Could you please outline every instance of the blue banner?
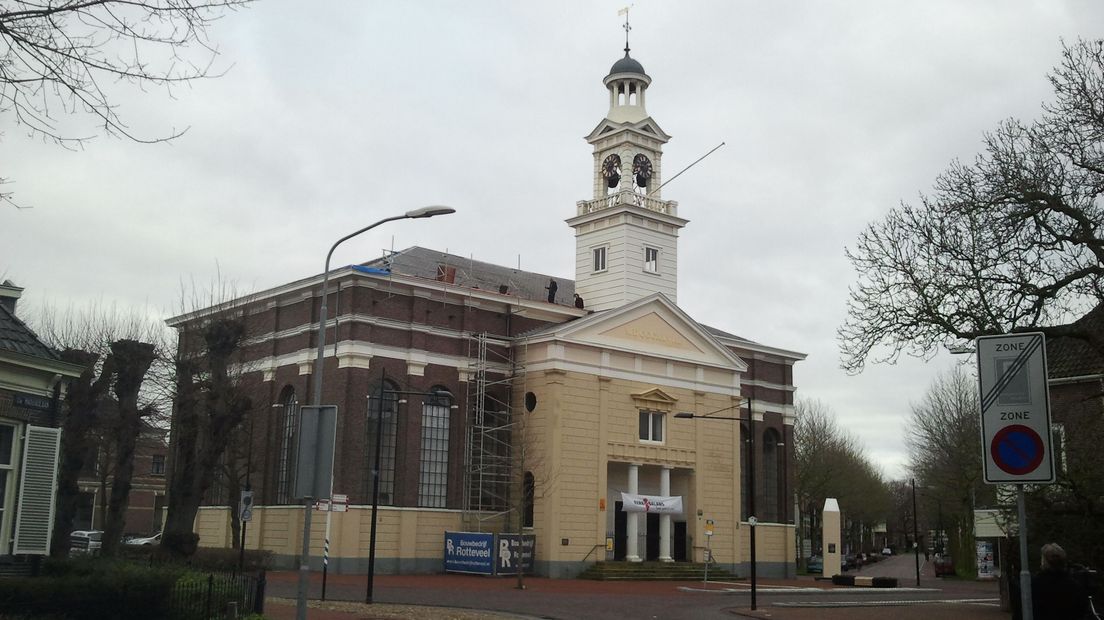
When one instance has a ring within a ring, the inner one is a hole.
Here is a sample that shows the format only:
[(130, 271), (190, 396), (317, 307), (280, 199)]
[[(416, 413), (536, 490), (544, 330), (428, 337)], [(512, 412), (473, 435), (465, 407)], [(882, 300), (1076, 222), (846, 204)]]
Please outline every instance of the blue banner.
[(444, 568), (446, 572), (457, 572), (490, 575), (494, 574), (494, 551), (495, 535), (490, 533), (445, 532), (445, 539)]

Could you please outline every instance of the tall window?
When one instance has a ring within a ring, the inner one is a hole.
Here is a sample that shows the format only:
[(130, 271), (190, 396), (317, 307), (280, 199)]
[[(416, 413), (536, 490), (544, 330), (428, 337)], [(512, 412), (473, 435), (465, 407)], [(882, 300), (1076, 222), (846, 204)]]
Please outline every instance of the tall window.
[(650, 247), (644, 247), (644, 271), (651, 273), (659, 273), (659, 249)]
[(762, 478), (764, 487), (763, 492), (764, 505), (759, 516), (763, 521), (774, 522), (780, 521), (779, 514), (781, 476), (780, 475), (781, 464), (780, 457), (782, 453), (780, 436), (776, 430), (768, 428), (763, 434), (762, 441), (763, 474)]
[(394, 503), (394, 488), (398, 399), (395, 393), (399, 388), (391, 382), (385, 382), (382, 400), (378, 384), (369, 400), (366, 428), (366, 446), (368, 493), (370, 498), (372, 490), (372, 474), (376, 460), (377, 428), (381, 431), (379, 437), (380, 444), (379, 503), (389, 505)]
[(10, 537), (10, 527), (8, 511), (6, 509), (9, 503), (9, 494), (14, 494), (14, 484), (11, 479), (14, 471), (15, 426), (0, 423), (0, 554), (7, 553), (7, 543)]
[(640, 441), (661, 442), (664, 440), (664, 433), (665, 413), (656, 411), (641, 410), (639, 413), (639, 437)]
[[(428, 396), (423, 405), (421, 453), (418, 506), (443, 508), (446, 506), (448, 469), (451, 399), (446, 396)], [(436, 387), (433, 391), (443, 391), (444, 387)]]
[(607, 270), (607, 248), (604, 246), (593, 248), (592, 253), (593, 257), (592, 266), (592, 272), (599, 272)]
[(524, 527), (534, 527), (535, 479), (531, 471), (524, 474), (523, 486), (524, 497), (523, 524)]
[(154, 454), (151, 458), (151, 475), (165, 475), (166, 466), (165, 455), (161, 454)]
[(281, 401), (282, 407), (278, 409), (280, 413), (278, 429), (279, 433), (279, 457), (277, 469), (277, 487), (276, 504), (293, 504), (292, 489), (296, 452), (295, 437), (297, 429), (299, 406), (294, 390), (288, 386), (284, 391)]

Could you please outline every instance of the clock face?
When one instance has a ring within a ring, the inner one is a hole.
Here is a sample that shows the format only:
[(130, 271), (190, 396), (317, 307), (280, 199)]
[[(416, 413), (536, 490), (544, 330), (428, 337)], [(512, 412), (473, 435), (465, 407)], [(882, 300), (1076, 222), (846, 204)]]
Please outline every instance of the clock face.
[(652, 175), (652, 165), (649, 159), (643, 154), (638, 154), (634, 157), (633, 164), (633, 173), (637, 186), (644, 188), (648, 187), (648, 182)]
[(615, 154), (611, 154), (604, 159), (602, 166), (602, 174), (606, 181), (609, 188), (615, 188), (619, 185), (621, 177), (621, 160), (619, 156)]

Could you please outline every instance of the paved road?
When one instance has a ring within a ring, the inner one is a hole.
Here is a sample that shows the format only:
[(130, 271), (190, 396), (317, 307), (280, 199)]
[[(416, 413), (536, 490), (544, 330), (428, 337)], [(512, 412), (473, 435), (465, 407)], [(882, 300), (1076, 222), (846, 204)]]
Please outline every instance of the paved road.
[[(515, 580), (459, 575), (435, 575), (377, 576), (374, 593), (376, 602), (415, 605), (427, 605), (500, 611), (535, 618), (561, 619), (590, 618), (598, 620), (631, 618), (729, 620), (735, 617), (796, 619), (817, 618), (838, 618), (907, 620), (914, 618), (953, 618), (985, 620), (1007, 619), (1009, 615), (996, 607), (997, 587), (995, 583), (935, 579), (929, 570), (922, 574), (921, 589), (910, 588), (890, 590), (832, 588), (828, 583), (807, 578), (787, 581), (763, 580), (758, 593), (758, 612), (751, 612), (749, 586), (746, 582), (702, 584), (698, 582), (604, 582), (526, 578), (526, 590), (517, 590)], [(328, 590), (329, 600), (364, 601), (366, 580), (365, 576), (330, 575)], [(862, 569), (861, 574), (910, 574), (912, 557), (899, 556)], [(295, 573), (272, 573), (269, 583), (269, 595), (293, 599), (297, 588)], [(314, 574), (311, 596), (317, 598), (320, 592), (320, 575)], [(369, 618), (374, 616), (363, 613), (348, 618)], [(426, 613), (426, 618), (449, 616)]]

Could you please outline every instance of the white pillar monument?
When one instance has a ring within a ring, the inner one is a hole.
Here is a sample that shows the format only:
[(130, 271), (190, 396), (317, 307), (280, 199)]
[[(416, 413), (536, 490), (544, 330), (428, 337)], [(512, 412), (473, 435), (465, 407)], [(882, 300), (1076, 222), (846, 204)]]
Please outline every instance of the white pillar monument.
[(822, 514), (822, 540), (823, 548), (822, 552), (823, 562), (822, 576), (831, 577), (841, 573), (841, 517), (838, 503), (835, 498), (826, 498)]

